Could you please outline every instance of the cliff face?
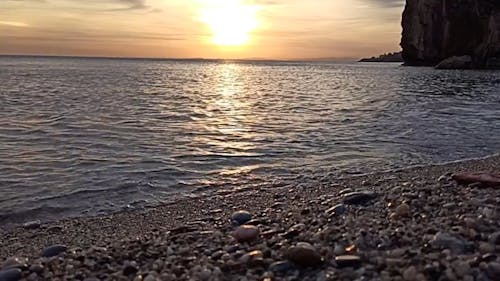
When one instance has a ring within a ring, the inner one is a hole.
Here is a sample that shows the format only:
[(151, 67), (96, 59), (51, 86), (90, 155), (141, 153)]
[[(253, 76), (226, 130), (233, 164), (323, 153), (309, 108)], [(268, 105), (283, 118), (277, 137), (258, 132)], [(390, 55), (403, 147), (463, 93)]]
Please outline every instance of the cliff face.
[(406, 5), (403, 15), (402, 23), (403, 29), (401, 45), (403, 52), (403, 58), (407, 65), (429, 65), (434, 66), (444, 59), (454, 56), (462, 56), (467, 55), (472, 57), (472, 67), (498, 67), (498, 58), (500, 58), (500, 0), (406, 0)]

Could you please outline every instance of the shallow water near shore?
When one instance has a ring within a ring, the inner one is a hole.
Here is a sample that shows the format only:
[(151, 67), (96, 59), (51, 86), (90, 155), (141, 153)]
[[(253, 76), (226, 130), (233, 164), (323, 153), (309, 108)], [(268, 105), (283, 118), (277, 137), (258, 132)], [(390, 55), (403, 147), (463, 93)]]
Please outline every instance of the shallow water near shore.
[(315, 176), (360, 173), (484, 156), (500, 152), (500, 71), (441, 71), (430, 68), (401, 67), (397, 64), (350, 64), (326, 63), (182, 61), (61, 58), (0, 57), (0, 224), (5, 225), (36, 220), (53, 220), (70, 216), (93, 215), (157, 205), (181, 197), (256, 186), (264, 182), (281, 181), (300, 186), (304, 176)]

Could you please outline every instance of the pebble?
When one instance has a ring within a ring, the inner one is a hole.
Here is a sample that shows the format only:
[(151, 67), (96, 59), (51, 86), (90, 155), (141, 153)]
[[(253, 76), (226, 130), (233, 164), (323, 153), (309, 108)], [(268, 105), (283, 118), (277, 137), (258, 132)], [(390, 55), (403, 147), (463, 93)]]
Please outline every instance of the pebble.
[(259, 231), (258, 227), (251, 225), (242, 225), (237, 228), (233, 233), (233, 237), (239, 242), (243, 243), (244, 242), (249, 242), (254, 240), (258, 237), (260, 232)]
[(345, 213), (347, 209), (345, 205), (343, 204), (339, 204), (332, 207), (325, 211), (325, 213), (329, 216), (339, 216)]
[(293, 226), (284, 234), (283, 235), (284, 238), (290, 239), (298, 235), (305, 230), (306, 226), (306, 225), (301, 223)]
[(41, 254), (42, 257), (51, 257), (56, 256), (66, 251), (67, 249), (67, 247), (63, 245), (53, 245), (44, 249)]
[(41, 221), (39, 220), (34, 220), (36, 221), (32, 221), (24, 223), (23, 226), (26, 229), (36, 229), (40, 227), (41, 225)]
[(239, 225), (242, 225), (246, 223), (252, 219), (252, 216), (250, 212), (244, 210), (240, 210), (235, 212), (234, 212), (231, 217), (231, 220)]
[(30, 271), (33, 272), (38, 273), (43, 271), (44, 270), (44, 266), (40, 264), (32, 264), (29, 268)]
[(494, 244), (495, 245), (500, 245), (500, 231), (498, 232), (492, 233), (489, 237), (490, 243)]
[(470, 263), (457, 260), (458, 261), (456, 261), (452, 263), (452, 267), (457, 277), (462, 278), (468, 274), (470, 273), (471, 269), (469, 264)]
[(320, 255), (317, 251), (315, 247), (308, 243), (304, 242), (300, 242), (295, 245), (289, 248), (286, 255), (289, 260), (301, 266), (315, 266), (322, 263), (322, 259)]
[(336, 244), (334, 248), (333, 253), (336, 255), (341, 255), (345, 253), (345, 247), (340, 244)]
[(485, 242), (479, 242), (479, 252), (483, 254), (488, 253), (490, 253), (494, 251), (495, 250), (495, 246), (492, 244)]
[(133, 262), (128, 264), (123, 268), (122, 274), (123, 272), (123, 275), (127, 276), (136, 274), (138, 271), (137, 265)]
[(16, 281), (21, 279), (21, 270), (17, 268), (13, 268), (9, 269), (0, 271), (0, 281)]
[(410, 206), (408, 204), (404, 203), (401, 203), (395, 210), (395, 215), (398, 217), (405, 217), (409, 215), (410, 213)]
[(358, 192), (353, 192), (347, 193), (343, 195), (343, 203), (345, 204), (356, 205), (365, 204), (372, 200), (377, 196), (375, 193), (367, 191), (362, 191)]
[(405, 270), (404, 269), (403, 275), (403, 279), (406, 281), (412, 281), (416, 279), (417, 271), (415, 267), (416, 266), (410, 266), (410, 267)]
[(450, 250), (454, 253), (458, 254), (466, 252), (469, 247), (469, 243), (463, 240), (446, 233), (440, 232), (438, 232), (433, 238), (431, 241), (431, 244), (436, 247), (441, 248), (449, 249)]
[(496, 280), (500, 280), (500, 263), (496, 262), (490, 262), (487, 267), (486, 271), (488, 276), (493, 279)]
[(13, 257), (8, 259), (2, 264), (1, 269), (4, 270), (15, 268), (23, 269), (28, 268), (28, 260), (24, 258)]
[(361, 264), (361, 259), (359, 256), (351, 255), (341, 255), (343, 256), (339, 256), (335, 257), (335, 261), (338, 267), (342, 268), (347, 267), (359, 267)]
[(293, 266), (290, 262), (286, 261), (278, 261), (271, 264), (268, 269), (272, 272), (285, 272), (293, 268)]

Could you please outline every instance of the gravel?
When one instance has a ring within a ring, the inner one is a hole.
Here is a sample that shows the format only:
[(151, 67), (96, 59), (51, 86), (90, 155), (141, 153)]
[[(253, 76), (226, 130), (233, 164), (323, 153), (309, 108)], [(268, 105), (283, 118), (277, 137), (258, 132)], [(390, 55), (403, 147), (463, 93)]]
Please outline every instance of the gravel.
[(500, 189), (494, 186), (458, 185), (451, 179), (450, 174), (461, 172), (500, 172), (500, 156), (494, 156), (484, 159), (421, 167), (342, 178), (331, 176), (304, 179), (299, 189), (293, 184), (270, 184), (236, 192), (220, 192), (210, 196), (188, 199), (140, 212), (129, 212), (100, 217), (69, 219), (47, 224), (0, 231), (0, 263), (6, 267), (0, 270), (0, 280), (208, 280), (479, 280), (497, 280), (500, 275), (500, 211)]

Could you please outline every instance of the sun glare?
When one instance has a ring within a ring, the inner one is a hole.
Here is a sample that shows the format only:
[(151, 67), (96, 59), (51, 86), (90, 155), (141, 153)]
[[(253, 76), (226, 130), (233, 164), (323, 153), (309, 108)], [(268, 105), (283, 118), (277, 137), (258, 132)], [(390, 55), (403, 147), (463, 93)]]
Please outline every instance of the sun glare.
[(226, 46), (238, 46), (243, 45), (249, 41), (250, 37), (250, 32), (254, 30), (258, 25), (256, 14), (258, 9), (256, 6), (246, 4), (241, 0), (205, 0), (203, 7), (200, 13), (200, 20), (209, 26), (212, 31), (212, 42), (217, 45)]

